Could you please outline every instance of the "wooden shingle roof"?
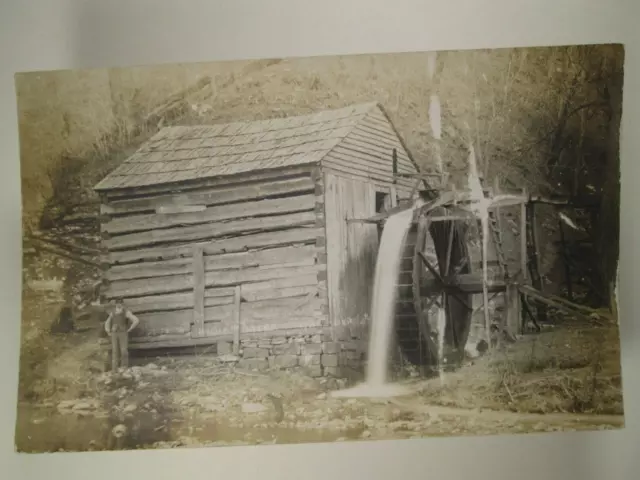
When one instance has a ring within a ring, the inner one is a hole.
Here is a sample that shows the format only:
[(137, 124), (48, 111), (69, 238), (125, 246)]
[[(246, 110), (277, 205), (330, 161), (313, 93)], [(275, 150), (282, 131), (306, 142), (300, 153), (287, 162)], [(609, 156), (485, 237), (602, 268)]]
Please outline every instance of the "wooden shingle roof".
[(333, 148), (341, 142), (368, 113), (382, 107), (375, 103), (368, 103), (308, 115), (229, 124), (194, 126), (175, 126), (162, 129), (130, 157), (94, 187), (98, 191), (132, 188), (238, 174), (253, 171), (319, 163)]

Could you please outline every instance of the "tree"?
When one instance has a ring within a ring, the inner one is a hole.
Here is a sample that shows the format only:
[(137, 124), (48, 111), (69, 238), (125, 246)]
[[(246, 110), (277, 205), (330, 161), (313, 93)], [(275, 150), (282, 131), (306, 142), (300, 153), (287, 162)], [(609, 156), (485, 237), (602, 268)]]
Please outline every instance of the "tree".
[[(621, 49), (617, 54), (612, 56), (612, 72), (606, 84), (606, 89), (610, 113), (607, 140), (605, 178), (602, 190), (602, 199), (599, 211), (597, 234), (595, 240), (597, 254), (602, 280), (602, 287), (608, 298), (613, 303), (613, 298), (618, 267), (619, 253), (620, 205), (620, 169), (619, 146), (619, 134), (622, 110), (623, 72), (623, 63), (624, 53)], [(609, 307), (615, 307), (610, 303)]]

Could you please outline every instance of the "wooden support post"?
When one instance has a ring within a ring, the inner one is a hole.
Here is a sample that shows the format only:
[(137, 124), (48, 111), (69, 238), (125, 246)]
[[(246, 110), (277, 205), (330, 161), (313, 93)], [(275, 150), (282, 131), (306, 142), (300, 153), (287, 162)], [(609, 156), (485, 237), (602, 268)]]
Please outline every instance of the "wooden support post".
[(411, 201), (413, 201), (415, 196), (419, 189), (422, 180), (418, 179), (412, 189), (409, 197)]
[(561, 244), (561, 256), (565, 271), (565, 280), (567, 288), (567, 296), (570, 301), (573, 301), (573, 293), (571, 273), (571, 266), (567, 256), (566, 240), (565, 237), (563, 223), (562, 219), (558, 218), (558, 222)]
[(395, 185), (390, 186), (390, 194), (389, 192), (390, 198), (390, 204), (391, 208), (394, 208), (398, 206), (397, 195), (397, 191)]
[(392, 152), (392, 171), (393, 179), (392, 184), (390, 187), (390, 207), (393, 208), (397, 207), (398, 203), (397, 191), (396, 187), (398, 171), (398, 163), (397, 150), (394, 148)]
[(518, 288), (523, 294), (545, 304), (558, 309), (575, 316), (598, 325), (602, 325), (602, 322), (600, 321), (596, 311), (588, 307), (583, 306), (553, 295), (546, 294), (531, 287), (522, 285)]
[[(529, 272), (531, 277), (531, 282), (534, 288), (543, 293), (544, 292), (542, 279), (540, 275), (540, 261), (538, 251), (539, 241), (538, 237), (535, 213), (535, 204), (529, 202), (527, 205), (528, 222), (530, 231), (530, 239), (531, 259)], [(536, 310), (537, 310), (537, 318), (539, 323), (545, 323), (547, 316), (547, 306), (543, 303), (538, 303)]]
[[(520, 223), (520, 257), (522, 282), (527, 284), (528, 278), (528, 256), (527, 237), (528, 233), (527, 228), (527, 203), (526, 201), (521, 204)], [(527, 198), (527, 192), (524, 188), (522, 194), (525, 199)]]
[(394, 148), (392, 151), (392, 171), (394, 179), (393, 180), (394, 185), (396, 182), (396, 177), (398, 173), (398, 163), (397, 150)]
[(193, 253), (194, 299), (192, 337), (205, 337), (204, 322), (204, 307), (205, 285), (205, 271), (203, 250), (203, 246), (196, 246)]
[(234, 293), (234, 316), (233, 339), (233, 351), (234, 355), (238, 355), (240, 346), (241, 322), (241, 285), (236, 285)]
[(506, 305), (506, 324), (505, 326), (508, 334), (513, 337), (522, 333), (522, 313), (520, 293), (516, 284), (507, 284), (505, 295)]
[[(502, 236), (501, 223), (502, 225), (501, 218), (501, 210), (499, 206), (496, 206), (494, 213), (493, 211), (499, 229), (497, 235), (501, 245), (503, 240)], [(500, 189), (500, 180), (497, 175), (494, 180), (493, 196), (499, 195)]]
[(536, 271), (534, 278), (541, 285), (535, 287), (542, 290), (542, 282), (539, 276), (541, 270), (541, 266), (539, 254), (538, 250), (540, 245), (538, 233), (537, 223), (535, 215), (535, 204), (530, 204), (530, 224), (532, 239), (532, 252), (534, 256), (533, 260), (533, 266)]
[[(482, 257), (482, 284), (483, 306), (487, 339), (487, 343), (491, 348), (491, 320), (489, 310), (488, 283), (487, 285), (487, 271), (488, 267), (487, 260), (487, 248), (483, 248)], [(488, 240), (486, 237), (488, 232), (485, 231), (483, 226), (482, 240), (484, 246)]]

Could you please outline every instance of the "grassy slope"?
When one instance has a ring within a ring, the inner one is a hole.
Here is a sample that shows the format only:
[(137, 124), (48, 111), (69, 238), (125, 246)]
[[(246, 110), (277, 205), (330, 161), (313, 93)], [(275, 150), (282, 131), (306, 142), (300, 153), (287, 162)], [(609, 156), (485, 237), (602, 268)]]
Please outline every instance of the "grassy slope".
[(425, 382), (422, 390), (425, 399), (429, 404), (467, 408), (505, 409), (517, 412), (546, 413), (556, 412), (610, 414), (623, 414), (619, 333), (617, 326), (609, 325), (602, 328), (564, 327), (551, 331), (529, 336), (503, 350), (485, 356), (454, 372), (446, 374), (444, 384), (437, 378)]

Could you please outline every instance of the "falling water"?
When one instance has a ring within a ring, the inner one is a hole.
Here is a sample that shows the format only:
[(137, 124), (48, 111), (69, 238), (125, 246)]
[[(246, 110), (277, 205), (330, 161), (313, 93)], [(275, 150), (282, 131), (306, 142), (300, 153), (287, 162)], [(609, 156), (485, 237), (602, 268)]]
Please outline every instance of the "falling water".
[[(488, 280), (487, 275), (488, 230), (489, 208), (491, 204), (491, 200), (485, 197), (478, 172), (474, 148), (470, 144), (469, 162), (468, 185), (470, 192), (471, 203), (470, 207), (473, 212), (481, 221), (482, 233), (482, 263), (483, 285), (486, 285)], [(485, 318), (488, 323), (489, 317), (489, 309), (487, 291), (483, 287), (483, 303)], [(485, 325), (487, 338), (490, 333), (490, 325)]]
[(412, 221), (414, 211), (424, 203), (420, 200), (415, 203), (413, 207), (390, 216), (386, 221), (382, 234), (375, 272), (374, 287), (371, 308), (371, 328), (369, 342), (368, 360), (364, 384), (353, 388), (332, 393), (337, 397), (383, 397), (401, 395), (407, 391), (397, 385), (388, 384), (388, 360), (393, 333), (392, 329), (395, 317), (395, 310), (397, 295), (397, 283), (405, 240)]
[(436, 162), (437, 169), (439, 173), (442, 173), (444, 168), (442, 159), (440, 142), (441, 136), (441, 110), (439, 97), (436, 95), (432, 95), (430, 99), (429, 114), (430, 121), (432, 132), (435, 142), (434, 142)]
[(389, 217), (384, 227), (376, 266), (373, 297), (371, 306), (372, 322), (370, 335), (369, 356), (366, 374), (366, 382), (371, 386), (383, 386), (387, 380), (387, 361), (390, 344), (397, 292), (396, 286), (399, 269), (403, 253), (403, 245), (413, 217), (413, 209), (409, 209)]
[[(394, 214), (387, 219), (382, 235), (376, 266), (371, 313), (372, 320), (369, 344), (369, 352), (365, 383), (354, 388), (332, 393), (335, 396), (342, 397), (371, 396), (392, 396), (404, 394), (405, 390), (396, 385), (387, 384), (388, 360), (391, 343), (397, 291), (396, 286), (406, 236), (415, 210), (424, 204), (419, 200), (410, 209)], [(438, 94), (431, 94), (428, 115), (435, 146), (438, 173), (443, 173), (443, 164), (440, 152), (441, 130), (441, 107)], [(427, 64), (429, 80), (433, 82), (436, 69), (437, 52), (429, 53)], [(445, 314), (444, 306), (438, 312), (440, 343), (444, 344), (444, 332)]]
[[(438, 173), (443, 173), (444, 167), (441, 154), (442, 120), (441, 104), (438, 94), (435, 93), (430, 96), (429, 115), (429, 120), (434, 141), (436, 164)], [(436, 306), (436, 314), (438, 341), (438, 361), (439, 368), (438, 370), (440, 379), (443, 384), (445, 379), (443, 370), (444, 350), (444, 344), (446, 321), (446, 307), (444, 304), (440, 306)], [(428, 66), (429, 80), (433, 83), (436, 70), (437, 52), (431, 52), (428, 57)]]

